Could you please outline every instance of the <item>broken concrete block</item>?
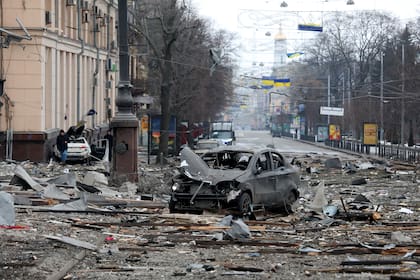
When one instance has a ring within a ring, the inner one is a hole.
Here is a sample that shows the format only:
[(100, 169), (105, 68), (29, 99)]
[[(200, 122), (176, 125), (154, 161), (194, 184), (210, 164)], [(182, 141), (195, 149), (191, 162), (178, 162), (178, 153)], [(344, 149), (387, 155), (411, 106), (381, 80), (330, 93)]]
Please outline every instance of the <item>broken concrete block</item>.
[(358, 179), (354, 179), (351, 184), (352, 185), (360, 185), (367, 184), (367, 180), (364, 178), (356, 178)]
[(73, 211), (71, 210), (81, 211), (79, 210), (83, 211), (87, 210), (87, 207), (86, 198), (82, 195), (83, 196), (79, 199), (68, 203), (62, 204), (58, 204), (52, 207), (51, 208), (51, 209), (56, 210), (66, 210)]
[(42, 197), (46, 198), (61, 200), (70, 200), (70, 196), (66, 194), (63, 192), (53, 184), (49, 184), (43, 191)]
[(67, 173), (58, 177), (49, 179), (47, 182), (52, 184), (59, 185), (76, 186), (76, 182), (77, 180), (76, 175), (74, 172), (71, 172)]
[(15, 213), (13, 196), (10, 194), (6, 192), (0, 192), (0, 225), (6, 225), (10, 226), (11, 225), (15, 225)]
[(135, 184), (131, 182), (124, 182), (119, 189), (119, 191), (127, 193), (130, 197), (135, 196), (137, 192), (138, 186)]
[(339, 158), (330, 158), (325, 161), (325, 165), (327, 168), (334, 169), (341, 169), (342, 167), (342, 166), (341, 162)]
[(236, 220), (232, 220), (231, 228), (226, 231), (227, 234), (230, 238), (235, 239), (240, 239), (249, 238), (251, 237), (251, 233), (249, 227), (240, 219)]
[(17, 182), (21, 183), (24, 186), (29, 187), (39, 192), (43, 190), (44, 188), (31, 177), (22, 166), (18, 165), (17, 165), (14, 171), (14, 176), (11, 181), (10, 184), (15, 184), (13, 183)]
[(108, 180), (104, 174), (98, 172), (92, 171), (88, 171), (85, 175), (82, 182), (84, 184), (91, 186), (99, 187), (104, 186), (108, 186)]
[(311, 209), (317, 212), (321, 213), (323, 209), (328, 203), (328, 202), (325, 196), (325, 186), (323, 181), (321, 181), (321, 182), (318, 186), (313, 200), (309, 207)]
[(409, 236), (405, 235), (400, 231), (396, 231), (391, 233), (391, 239), (392, 241), (396, 241), (398, 243), (407, 243), (412, 242), (412, 240)]

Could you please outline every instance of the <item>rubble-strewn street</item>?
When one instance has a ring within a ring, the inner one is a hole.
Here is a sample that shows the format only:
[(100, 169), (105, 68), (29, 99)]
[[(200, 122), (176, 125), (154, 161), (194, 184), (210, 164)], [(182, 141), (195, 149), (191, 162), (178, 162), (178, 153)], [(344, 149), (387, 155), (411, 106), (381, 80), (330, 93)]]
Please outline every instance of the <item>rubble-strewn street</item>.
[(109, 186), (107, 178), (103, 173), (105, 169), (100, 162), (92, 166), (82, 165), (37, 164), (30, 162), (1, 162), (0, 220), (3, 224), (0, 229), (0, 279), (305, 279), (417, 279), (419, 274), (420, 236), (420, 184), (415, 165), (364, 158), (351, 155), (339, 158), (331, 154), (315, 153), (284, 153), (293, 164), (300, 167), (301, 173), (300, 197), (291, 214), (256, 212), (257, 220), (236, 220), (225, 216), (229, 213), (169, 214), (167, 206), (169, 181), (179, 163), (175, 159), (167, 166), (146, 165), (140, 157), (140, 182), (136, 185), (127, 182), (119, 188)]

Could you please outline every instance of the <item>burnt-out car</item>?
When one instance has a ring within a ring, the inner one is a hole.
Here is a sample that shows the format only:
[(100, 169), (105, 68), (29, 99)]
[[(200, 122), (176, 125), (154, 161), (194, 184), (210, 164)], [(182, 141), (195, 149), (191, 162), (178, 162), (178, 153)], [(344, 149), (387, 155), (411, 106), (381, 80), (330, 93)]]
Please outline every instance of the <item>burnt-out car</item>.
[(299, 170), (293, 166), (275, 149), (269, 148), (238, 146), (223, 146), (211, 150), (200, 157), (187, 147), (181, 150), (180, 154), (181, 160), (180, 173), (172, 179), (172, 189), (169, 207), (171, 212), (201, 211), (207, 209), (227, 208), (239, 211), (239, 213), (247, 213), (256, 207), (290, 209), (291, 204), (296, 201), (299, 196), (298, 186), (299, 182)]

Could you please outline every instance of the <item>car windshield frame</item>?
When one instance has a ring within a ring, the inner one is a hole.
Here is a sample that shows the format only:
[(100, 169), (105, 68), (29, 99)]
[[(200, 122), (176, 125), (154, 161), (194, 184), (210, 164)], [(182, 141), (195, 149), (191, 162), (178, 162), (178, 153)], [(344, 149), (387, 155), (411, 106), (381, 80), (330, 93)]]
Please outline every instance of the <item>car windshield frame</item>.
[(213, 137), (211, 138), (220, 139), (225, 139), (232, 138), (232, 131), (216, 131), (218, 132), (213, 132), (211, 136)]

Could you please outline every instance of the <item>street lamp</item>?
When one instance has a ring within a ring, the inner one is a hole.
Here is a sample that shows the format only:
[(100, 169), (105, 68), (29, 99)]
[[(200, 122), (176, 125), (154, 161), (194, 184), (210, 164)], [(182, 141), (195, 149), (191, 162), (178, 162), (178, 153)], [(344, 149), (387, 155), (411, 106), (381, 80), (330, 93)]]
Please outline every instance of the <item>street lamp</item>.
[(404, 42), (401, 47), (402, 63), (401, 79), (402, 77), (401, 93), (401, 133), (400, 138), (401, 145), (404, 145), (404, 126), (405, 106), (405, 47)]
[(112, 179), (116, 181), (121, 179), (133, 182), (138, 181), (138, 172), (137, 168), (138, 164), (137, 146), (138, 130), (138, 118), (132, 113), (133, 99), (131, 93), (132, 86), (129, 79), (129, 52), (128, 43), (127, 0), (118, 0), (118, 32), (119, 60), (120, 70), (119, 75), (118, 94), (116, 98), (116, 106), (118, 110), (111, 122), (114, 134), (114, 143), (113, 147), (112, 168), (111, 173)]
[(284, 8), (288, 7), (288, 5), (284, 0), (280, 5), (280, 7)]
[(380, 142), (382, 145), (384, 138), (384, 125), (383, 106), (384, 102), (383, 89), (383, 57), (384, 55), (382, 51), (380, 54), (380, 68), (381, 66), (380, 73)]

